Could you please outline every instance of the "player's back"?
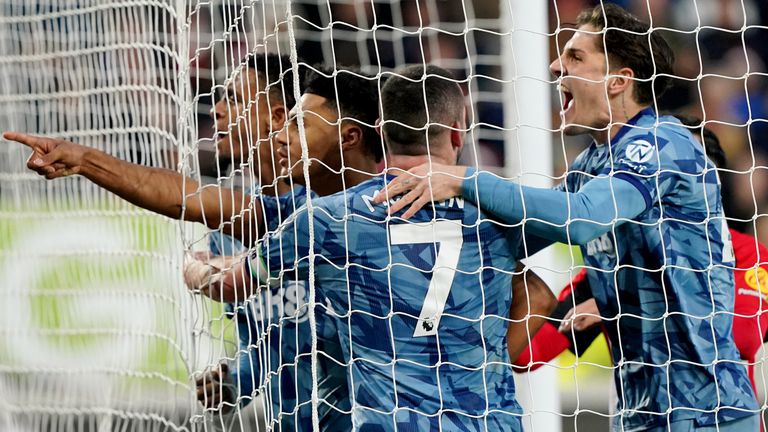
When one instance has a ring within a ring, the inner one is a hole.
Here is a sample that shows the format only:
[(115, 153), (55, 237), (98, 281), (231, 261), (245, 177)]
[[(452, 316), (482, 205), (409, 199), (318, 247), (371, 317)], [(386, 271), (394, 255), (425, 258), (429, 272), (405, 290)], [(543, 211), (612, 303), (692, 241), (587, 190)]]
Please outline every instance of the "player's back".
[(520, 430), (520, 409), (514, 398), (514, 383), (506, 346), (507, 317), (511, 299), (511, 281), (520, 239), (519, 229), (502, 226), (484, 217), (473, 204), (455, 198), (426, 208), (407, 221), (394, 217), (387, 221), (385, 205), (373, 206), (370, 201), (374, 194), (383, 187), (384, 179), (380, 177), (324, 200), (317, 200), (314, 221), (318, 257), (315, 270), (318, 293), (332, 313), (337, 315), (341, 341), (351, 365), (354, 410), (353, 421), (360, 430), (388, 430), (407, 426), (409, 430)]

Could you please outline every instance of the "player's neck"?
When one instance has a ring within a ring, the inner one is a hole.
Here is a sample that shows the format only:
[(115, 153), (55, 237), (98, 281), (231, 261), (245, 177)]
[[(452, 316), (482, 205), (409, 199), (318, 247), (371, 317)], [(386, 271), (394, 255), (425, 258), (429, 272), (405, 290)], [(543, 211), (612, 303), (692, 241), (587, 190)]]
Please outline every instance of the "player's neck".
[(269, 178), (262, 178), (260, 192), (261, 195), (268, 196), (280, 196), (290, 191), (292, 187), (286, 182), (281, 179), (276, 180), (273, 176), (269, 176)]
[(607, 143), (616, 136), (621, 129), (633, 118), (646, 107), (639, 105), (627, 97), (623, 98), (617, 98), (611, 105), (611, 112), (609, 128), (594, 131), (590, 134), (595, 141), (599, 144), (603, 144)]
[(386, 158), (387, 162), (387, 168), (397, 168), (403, 170), (407, 170), (429, 162), (447, 165), (456, 165), (455, 155), (448, 156), (440, 154), (434, 153), (430, 155), (400, 155), (388, 153)]
[(366, 155), (357, 155), (345, 154), (345, 169), (342, 170), (343, 177), (339, 175), (337, 171), (327, 168), (322, 169), (317, 173), (312, 175), (311, 182), (311, 188), (313, 192), (320, 196), (328, 196), (357, 185), (370, 179), (379, 172), (376, 162), (372, 160), (370, 156)]

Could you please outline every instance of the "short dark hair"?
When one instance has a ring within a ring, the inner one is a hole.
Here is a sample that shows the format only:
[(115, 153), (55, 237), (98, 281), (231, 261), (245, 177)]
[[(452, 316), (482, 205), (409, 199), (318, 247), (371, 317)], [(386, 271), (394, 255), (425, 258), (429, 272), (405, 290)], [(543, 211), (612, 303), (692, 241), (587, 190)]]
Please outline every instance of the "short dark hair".
[(724, 151), (721, 146), (720, 141), (716, 134), (710, 129), (705, 126), (700, 118), (676, 113), (675, 117), (694, 134), (700, 134), (704, 146), (706, 154), (717, 168), (723, 169), (727, 168), (727, 159)]
[(598, 40), (597, 47), (602, 52), (607, 53), (609, 68), (627, 67), (633, 70), (636, 80), (634, 84), (636, 101), (640, 104), (651, 104), (667, 90), (671, 83), (671, 77), (660, 74), (673, 75), (674, 53), (664, 37), (657, 31), (651, 31), (650, 26), (622, 8), (613, 4), (602, 4), (581, 12), (577, 19), (577, 26), (589, 25), (600, 31), (605, 30), (603, 37)]
[(455, 122), (463, 119), (465, 103), (464, 94), (452, 74), (446, 70), (433, 65), (425, 66), (417, 65), (404, 68), (391, 75), (382, 87), (382, 130), (389, 150), (396, 154), (409, 155), (422, 155), (428, 153), (428, 146), (437, 135)]
[(260, 79), (266, 81), (265, 85), (259, 86), (266, 89), (272, 102), (280, 102), (288, 109), (292, 108), (295, 104), (294, 87), (294, 73), (299, 72), (299, 82), (302, 82), (304, 67), (299, 67), (297, 72), (293, 69), (289, 56), (270, 53), (248, 53), (243, 61), (247, 64), (249, 69), (256, 72)]
[(307, 71), (305, 78), (304, 93), (313, 94), (327, 99), (327, 105), (336, 110), (339, 117), (343, 121), (355, 121), (363, 131), (363, 143), (367, 151), (379, 162), (383, 156), (383, 148), (381, 139), (374, 128), (378, 117), (379, 96), (376, 78), (365, 74), (356, 69), (348, 68), (334, 70), (322, 67), (313, 67)]

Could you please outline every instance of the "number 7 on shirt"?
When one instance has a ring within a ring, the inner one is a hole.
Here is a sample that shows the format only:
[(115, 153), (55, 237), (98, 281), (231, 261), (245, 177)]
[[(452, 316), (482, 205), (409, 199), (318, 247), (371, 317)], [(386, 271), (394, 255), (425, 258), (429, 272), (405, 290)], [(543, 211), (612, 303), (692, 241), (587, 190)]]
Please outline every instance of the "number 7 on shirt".
[(439, 245), (433, 269), (433, 273), (416, 326), (413, 337), (431, 336), (436, 335), (441, 316), (445, 308), (460, 257), (460, 253), (463, 242), (462, 226), (459, 221), (444, 221), (389, 225), (390, 244), (396, 245), (430, 243)]

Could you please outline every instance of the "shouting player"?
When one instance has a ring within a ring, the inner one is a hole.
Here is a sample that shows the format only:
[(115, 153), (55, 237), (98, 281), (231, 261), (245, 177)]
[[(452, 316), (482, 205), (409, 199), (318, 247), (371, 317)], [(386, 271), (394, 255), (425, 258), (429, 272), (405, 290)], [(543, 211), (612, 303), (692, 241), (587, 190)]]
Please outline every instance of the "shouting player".
[[(768, 252), (768, 248), (756, 241), (755, 237), (730, 229), (735, 257), (735, 300), (733, 322), (734, 339), (741, 358), (747, 362), (748, 373), (753, 389), (757, 393), (754, 378), (754, 369), (757, 352), (768, 335)], [(551, 360), (567, 349), (580, 356), (602, 332), (599, 325), (601, 321), (595, 301), (592, 296), (586, 269), (583, 269), (560, 294), (560, 301), (550, 320), (532, 340), (530, 345), (515, 361), (516, 366), (532, 370)], [(709, 129), (701, 126), (701, 119), (676, 115), (683, 125), (691, 129), (695, 136), (705, 146), (706, 154), (718, 169), (727, 169), (726, 158), (717, 136)], [(730, 193), (724, 186), (722, 195), (726, 196)]]
[(661, 35), (618, 6), (603, 3), (580, 14), (576, 31), (550, 68), (561, 84), (563, 130), (568, 135), (589, 134), (595, 142), (576, 159), (563, 184), (555, 190), (532, 188), (464, 167), (428, 165), (417, 167), (390, 183), (382, 199), (406, 193), (391, 209), (395, 212), (411, 204), (404, 216), (415, 215), (424, 204), (454, 196), (463, 196), (500, 220), (513, 225), (525, 220), (527, 244), (532, 251), (556, 241), (581, 245), (590, 283), (611, 345), (618, 401), (614, 425), (617, 430), (709, 430), (732, 431), (757, 429), (759, 410), (745, 370), (741, 365), (732, 334), (733, 290), (733, 252), (721, 204), (719, 180), (702, 147), (674, 117), (659, 116), (652, 107), (672, 75), (673, 53)]

